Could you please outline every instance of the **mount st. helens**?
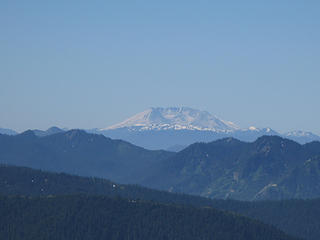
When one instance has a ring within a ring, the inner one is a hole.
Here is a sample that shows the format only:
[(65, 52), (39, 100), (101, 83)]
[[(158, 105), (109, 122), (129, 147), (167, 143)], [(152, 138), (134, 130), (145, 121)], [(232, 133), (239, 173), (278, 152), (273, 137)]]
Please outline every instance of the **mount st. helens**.
[(243, 141), (254, 141), (258, 138), (264, 135), (276, 135), (296, 141), (302, 144), (320, 139), (320, 137), (309, 132), (299, 131), (295, 131), (281, 134), (269, 128), (257, 128), (252, 126), (248, 128), (241, 128), (236, 124), (230, 121), (223, 120), (205, 111), (198, 110), (187, 107), (174, 107), (162, 108), (158, 107), (148, 109), (131, 117), (124, 121), (106, 128), (86, 130), (89, 132), (96, 133), (100, 133), (108, 137), (116, 139), (122, 139), (130, 142), (136, 145), (144, 147), (148, 149), (165, 149), (177, 151), (195, 142), (208, 142), (219, 139), (229, 137), (233, 137)]
[(137, 114), (130, 118), (118, 124), (109, 127), (101, 130), (112, 130), (125, 127), (136, 130), (167, 130), (171, 129), (178, 130), (184, 130), (182, 129), (193, 130), (211, 131), (220, 132), (228, 132), (240, 129), (238, 126), (231, 122), (222, 120), (216, 117), (205, 111), (201, 111), (190, 108), (184, 107), (179, 108), (175, 107), (171, 107), (169, 108), (151, 108), (147, 110)]

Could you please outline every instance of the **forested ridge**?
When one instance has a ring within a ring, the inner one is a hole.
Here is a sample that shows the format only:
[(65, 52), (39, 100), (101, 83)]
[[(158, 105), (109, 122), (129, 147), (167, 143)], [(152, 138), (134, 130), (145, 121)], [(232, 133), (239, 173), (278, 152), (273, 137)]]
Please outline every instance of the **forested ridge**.
[(121, 183), (143, 185), (154, 189), (185, 193), (219, 199), (258, 200), (275, 200), (297, 198), (320, 198), (320, 142), (313, 142), (302, 145), (290, 140), (275, 136), (264, 136), (251, 143), (244, 142), (231, 138), (222, 139), (208, 143), (195, 143), (177, 153), (162, 151), (150, 151), (121, 140), (114, 140), (101, 135), (87, 133), (81, 130), (72, 130), (41, 137), (37, 136), (32, 130), (14, 136), (0, 135), (0, 163), (29, 167), (57, 172), (64, 172), (84, 176), (90, 176), (106, 178)]
[(297, 239), (288, 236), (281, 231), (273, 227), (251, 219), (213, 209), (163, 204), (149, 202), (99, 196), (72, 195), (71, 196), (26, 197), (0, 197), (0, 227), (0, 239), (21, 240), (19, 239), (29, 240), (58, 239), (62, 240), (79, 239), (114, 239), (118, 240), (137, 239), (141, 240), (146, 239), (177, 239), (186, 240), (190, 239), (231, 240), (292, 240)]
[(311, 198), (320, 198), (320, 142), (313, 142), (302, 145), (294, 141), (276, 136), (263, 136), (252, 142), (243, 142), (233, 138), (227, 138), (207, 143), (194, 143), (183, 150), (163, 161), (157, 172), (152, 176), (146, 179), (143, 185), (153, 188), (204, 196), (212, 198), (221, 199), (254, 200), (271, 200)]
[(273, 225), (289, 234), (306, 239), (315, 240), (319, 239), (320, 233), (320, 220), (318, 216), (320, 215), (320, 199), (308, 200), (259, 201), (255, 202), (249, 202), (230, 200), (214, 200), (207, 198), (183, 194), (172, 193), (144, 188), (136, 185), (128, 185), (118, 184), (104, 179), (74, 176), (62, 173), (54, 173), (31, 169), (24, 167), (17, 167), (5, 165), (0, 165), (0, 194), (8, 196), (44, 196), (42, 197), (70, 194), (104, 195), (113, 198), (123, 198), (131, 200), (139, 200), (157, 202), (165, 204), (176, 204), (203, 208), (211, 208), (223, 210), (240, 214), (257, 219), (263, 222)]
[(46, 136), (40, 137), (30, 130), (14, 136), (0, 134), (0, 163), (28, 167), (57, 172), (64, 172), (84, 176), (91, 176), (107, 178), (118, 182), (135, 184), (140, 182), (147, 176), (152, 173), (154, 169), (161, 160), (166, 159), (175, 153), (160, 150), (158, 151), (153, 151), (142, 148), (121, 140), (114, 140), (98, 134), (89, 134), (82, 130), (75, 129)]

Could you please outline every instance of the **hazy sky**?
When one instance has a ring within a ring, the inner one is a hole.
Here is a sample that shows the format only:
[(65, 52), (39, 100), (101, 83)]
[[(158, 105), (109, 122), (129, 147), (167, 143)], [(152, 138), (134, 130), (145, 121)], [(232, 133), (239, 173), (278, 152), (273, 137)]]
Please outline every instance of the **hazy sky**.
[(208, 111), (223, 119), (233, 121), (242, 127), (255, 126), (272, 128), (279, 131), (302, 129), (320, 134), (320, 0), (218, 1), (176, 1), (172, 0), (150, 1), (78, 1), (22, 1), (0, 0), (0, 126), (20, 131), (30, 128), (44, 129), (54, 125), (71, 128), (107, 127), (151, 106), (187, 106)]

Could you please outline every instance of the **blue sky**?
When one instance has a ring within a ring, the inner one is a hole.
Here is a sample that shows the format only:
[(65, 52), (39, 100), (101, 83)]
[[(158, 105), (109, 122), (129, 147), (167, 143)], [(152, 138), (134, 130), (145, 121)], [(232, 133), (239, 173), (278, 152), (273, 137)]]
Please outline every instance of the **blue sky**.
[(277, 0), (261, 1), (133, 1), (17, 1), (1, 0), (0, 5), (0, 126), (20, 131), (31, 128), (45, 129), (53, 125), (71, 128), (107, 127), (151, 106), (187, 106), (209, 111), (223, 119), (233, 121), (244, 128), (253, 125), (260, 127), (270, 127), (279, 131), (302, 129), (320, 134), (320, 113), (319, 109), (320, 95), (320, 1)]

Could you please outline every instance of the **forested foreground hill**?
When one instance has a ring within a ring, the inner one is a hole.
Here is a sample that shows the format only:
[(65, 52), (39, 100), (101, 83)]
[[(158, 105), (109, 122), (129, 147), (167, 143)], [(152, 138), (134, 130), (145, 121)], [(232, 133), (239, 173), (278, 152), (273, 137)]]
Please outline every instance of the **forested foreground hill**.
[(206, 198), (183, 194), (177, 194), (145, 188), (137, 185), (130, 185), (120, 184), (101, 178), (87, 177), (83, 177), (61, 173), (57, 173), (38, 170), (25, 167), (19, 167), (0, 164), (0, 195), (15, 196), (13, 195), (28, 196), (67, 195), (76, 194), (105, 195), (111, 197), (119, 197), (131, 199), (141, 199), (149, 201), (155, 201), (163, 203), (174, 203), (186, 205), (201, 206), (210, 206), (213, 200)]
[(213, 204), (211, 206), (218, 209), (234, 212), (244, 215), (251, 218), (258, 219), (265, 223), (271, 224), (291, 235), (311, 240), (320, 240), (320, 199), (304, 200), (292, 199), (294, 200), (268, 201), (259, 201), (249, 202), (229, 200), (213, 200)]
[(166, 204), (176, 204), (188, 206), (212, 208), (234, 212), (256, 219), (275, 226), (288, 234), (311, 240), (316, 240), (320, 239), (320, 199), (310, 200), (263, 201), (253, 202), (249, 202), (226, 200), (214, 200), (201, 197), (182, 194), (177, 194), (149, 189), (133, 185), (124, 185), (115, 183), (107, 180), (96, 178), (88, 178), (59, 173), (51, 173), (23, 167), (17, 167), (0, 165), (0, 195), (4, 195), (11, 196), (15, 195), (34, 196), (46, 196), (51, 195), (74, 194), (105, 195), (109, 197), (119, 197), (134, 200), (141, 199), (139, 200), (158, 202)]
[(44, 197), (40, 198), (0, 197), (0, 226), (0, 239), (48, 240), (53, 239), (67, 240), (74, 239), (98, 239), (122, 240), (133, 239), (160, 239), (193, 240), (197, 239), (224, 240), (291, 240), (296, 239), (288, 236), (278, 229), (244, 217), (207, 208), (196, 208), (129, 200), (104, 197), (74, 195), (70, 196)]

